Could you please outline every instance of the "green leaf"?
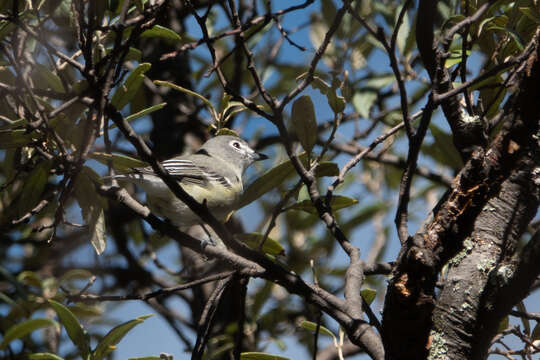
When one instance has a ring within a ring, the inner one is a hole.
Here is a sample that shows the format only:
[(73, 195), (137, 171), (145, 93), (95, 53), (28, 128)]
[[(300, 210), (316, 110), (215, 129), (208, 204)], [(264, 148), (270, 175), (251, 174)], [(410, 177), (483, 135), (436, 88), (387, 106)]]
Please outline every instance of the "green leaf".
[(98, 152), (89, 153), (89, 157), (103, 164), (107, 165), (111, 160), (113, 168), (118, 170), (125, 171), (135, 168), (144, 167), (148, 165), (145, 162), (129, 156), (120, 154), (110, 154)]
[[(331, 86), (326, 82), (318, 76), (314, 76), (312, 81), (311, 84), (312, 88), (317, 89), (324, 95), (327, 95), (330, 90), (331, 90)], [(301, 79), (307, 75), (307, 73), (303, 74), (297, 78), (297, 80)]]
[(342, 96), (337, 95), (336, 89), (332, 89), (327, 93), (327, 97), (328, 103), (331, 108), (335, 114), (341, 113), (345, 110), (346, 104), (345, 98)]
[(105, 250), (106, 244), (104, 213), (103, 209), (107, 207), (107, 202), (95, 191), (95, 183), (99, 183), (101, 180), (94, 170), (86, 166), (81, 171), (75, 183), (74, 188), (75, 196), (80, 206), (83, 218), (89, 227), (90, 240), (99, 256)]
[[(259, 233), (249, 233), (247, 234), (236, 234), (235, 236), (238, 240), (243, 242), (247, 245), (252, 248), (257, 248), (264, 237), (264, 235)], [(262, 251), (269, 254), (274, 255), (285, 255), (285, 250), (281, 244), (277, 241), (269, 237), (265, 241), (262, 247)]]
[(7, 124), (0, 127), (0, 130), (7, 130), (17, 128), (23, 127), (22, 126), (27, 124), (27, 120), (23, 118), (20, 118), (16, 120), (12, 120), (12, 122)]
[(26, 270), (28, 271), (23, 271), (17, 275), (17, 281), (18, 281), (26, 285), (32, 286), (37, 288), (41, 288), (42, 286), (42, 280), (40, 276), (33, 271), (30, 271)]
[(377, 291), (372, 289), (367, 288), (360, 291), (361, 295), (365, 302), (369, 305), (373, 302), (376, 297), (376, 295)]
[[(445, 68), (449, 68), (461, 62), (462, 58), (462, 50), (460, 49), (455, 49), (457, 50), (452, 50), (450, 55), (445, 61)], [(471, 53), (468, 49), (466, 52), (467, 56), (470, 56)]]
[(208, 107), (211, 114), (215, 122), (218, 122), (219, 120), (217, 113), (211, 102), (208, 99), (194, 91), (185, 88), (167, 81), (155, 80), (154, 82), (156, 85), (165, 86), (172, 88), (176, 90), (190, 95), (198, 98), (204, 102)]
[(250, 311), (253, 316), (259, 320), (261, 311), (264, 305), (272, 298), (271, 294), (275, 284), (269, 281), (266, 281), (263, 286), (259, 287), (251, 297), (251, 302)]
[[(397, 47), (401, 54), (405, 55), (405, 50), (408, 36), (411, 30), (410, 28), (410, 24), (407, 12), (407, 10), (403, 16), (403, 20), (396, 38), (396, 43)], [(399, 6), (396, 10), (395, 20), (397, 24), (399, 14), (403, 6)]]
[(5, 349), (10, 342), (16, 339), (21, 338), (31, 333), (36, 330), (50, 326), (54, 326), (59, 330), (59, 324), (51, 319), (41, 318), (36, 318), (24, 321), (9, 328), (6, 332), (0, 344), (0, 350)]
[(17, 203), (18, 205), (19, 216), (22, 216), (35, 207), (41, 198), (41, 195), (45, 189), (48, 181), (49, 172), (52, 164), (48, 161), (43, 161), (38, 163), (31, 173), (25, 180), (20, 197)]
[[(524, 331), (527, 336), (528, 336), (531, 334), (531, 330), (529, 320), (525, 317), (521, 316), (520, 318), (524, 327)], [(527, 313), (527, 310), (522, 300), (516, 304), (516, 307), (520, 312)]]
[(88, 220), (88, 224), (90, 233), (90, 241), (94, 248), (97, 254), (100, 255), (105, 251), (106, 247), (106, 230), (104, 212), (103, 208), (96, 206), (91, 209), (90, 216)]
[(375, 91), (366, 90), (360, 91), (354, 94), (352, 99), (352, 103), (355, 109), (360, 115), (361, 117), (365, 118), (369, 118), (371, 109), (377, 98), (377, 94)]
[(533, 331), (532, 332), (531, 337), (530, 337), (533, 342), (536, 341), (540, 340), (540, 322), (538, 323), (537, 323)]
[(151, 315), (142, 316), (137, 318), (133, 320), (128, 321), (122, 324), (117, 326), (108, 332), (105, 336), (98, 344), (92, 355), (92, 360), (101, 360), (107, 355), (114, 350), (116, 346), (130, 330), (141, 323), (145, 320), (154, 315), (150, 314)]
[(229, 135), (238, 137), (238, 133), (235, 131), (231, 129), (227, 128), (221, 128), (216, 132), (215, 136)]
[[(317, 327), (317, 324), (313, 322), (307, 321), (303, 321), (300, 325), (301, 327), (313, 332), (315, 332)], [(326, 335), (330, 337), (335, 338), (335, 336), (330, 330), (325, 327), (321, 325), (319, 328), (319, 333), (322, 334)]]
[(15, 148), (23, 146), (29, 144), (32, 140), (32, 135), (27, 133), (26, 130), (18, 129), (20, 130), (4, 130), (0, 131), (0, 149), (4, 149)]
[[(329, 29), (327, 25), (320, 21), (315, 21), (317, 22), (312, 23), (310, 30), (310, 39), (314, 47), (315, 48), (319, 48), (322, 44), (326, 34)], [(332, 53), (335, 47), (330, 42), (327, 53)]]
[(430, 126), (430, 130), (434, 138), (434, 142), (433, 146), (436, 154), (435, 158), (440, 161), (444, 164), (456, 170), (461, 169), (463, 165), (461, 158), (453, 142), (452, 135), (443, 131), (436, 126), (432, 124)]
[(294, 128), (297, 136), (304, 149), (307, 153), (311, 153), (317, 139), (317, 124), (313, 102), (308, 95), (304, 95), (295, 100), (292, 106), (291, 119)]
[(490, 84), (485, 83), (485, 88), (481, 89), (479, 98), (480, 98), (484, 107), (488, 109), (486, 113), (486, 118), (490, 119), (497, 115), (500, 110), (500, 106), (502, 102), (506, 96), (507, 92), (501, 85), (503, 81), (501, 75), (487, 79), (488, 80), (494, 81), (501, 80), (494, 86), (488, 86), (493, 84), (493, 82)]
[(499, 324), (498, 328), (497, 333), (500, 333), (507, 329), (509, 325), (509, 317), (507, 316), (504, 318), (503, 318)]
[(90, 352), (90, 348), (89, 339), (83, 328), (77, 319), (71, 311), (66, 307), (62, 304), (51, 299), (47, 300), (51, 306), (57, 314), (60, 321), (66, 330), (67, 333), (72, 342), (76, 345), (79, 350), (80, 354), (83, 359), (87, 358)]
[[(142, 51), (136, 48), (130, 47), (124, 59), (124, 61), (135, 61), (140, 62), (142, 58)], [(109, 54), (113, 49), (113, 47), (111, 47), (106, 49), (106, 53)]]
[(139, 12), (143, 12), (144, 10), (144, 6), (145, 0), (136, 0), (134, 1), (136, 6), (136, 7)]
[(520, 35), (515, 31), (511, 29), (505, 27), (495, 26), (490, 26), (486, 29), (493, 30), (498, 30), (504, 32), (509, 35), (513, 39), (516, 46), (518, 47), (519, 51), (523, 51), (524, 49), (524, 45)]
[(80, 303), (79, 304), (75, 304), (69, 307), (69, 308), (76, 317), (81, 318), (92, 318), (97, 316), (101, 316), (104, 312), (104, 308), (97, 305), (87, 305)]
[[(333, 195), (330, 205), (333, 211), (336, 211), (344, 208), (349, 207), (358, 203), (358, 200), (343, 196), (337, 195)], [(317, 211), (310, 200), (303, 200), (292, 205), (287, 208), (287, 210), (293, 209), (296, 210), (301, 210), (313, 214), (317, 214)]]
[(164, 39), (175, 41), (177, 41), (181, 40), (181, 38), (179, 34), (172, 30), (168, 28), (164, 27), (160, 25), (154, 25), (152, 28), (145, 31), (141, 34), (141, 38), (148, 37), (158, 37)]
[(280, 356), (266, 353), (258, 352), (243, 352), (245, 353), (241, 353), (240, 358), (242, 360), (292, 360), (289, 358)]
[[(252, 184), (247, 187), (239, 201), (239, 205), (238, 208), (245, 206), (254, 201), (279, 185), (295, 172), (294, 168), (290, 160), (287, 160), (271, 169), (255, 180)], [(308, 157), (305, 153), (299, 156), (302, 160)]]
[(338, 176), (339, 174), (339, 169), (337, 164), (333, 162), (326, 161), (322, 161), (317, 167), (315, 170), (315, 174), (313, 174), (317, 177), (327, 177)]
[(61, 276), (58, 280), (60, 284), (73, 280), (89, 280), (93, 275), (90, 271), (83, 269), (73, 269), (69, 270)]
[(382, 89), (387, 86), (394, 83), (396, 81), (393, 73), (384, 73), (382, 74), (376, 75), (372, 77), (365, 83), (365, 87), (368, 88)]
[(306, 200), (310, 200), (310, 197), (308, 189), (306, 185), (302, 185), (298, 193), (298, 195), (295, 199), (299, 202)]
[(370, 220), (374, 216), (379, 213), (388, 210), (389, 206), (387, 203), (379, 202), (362, 207), (352, 218), (347, 221), (342, 225), (342, 229), (346, 232), (351, 230)]
[(10, 21), (9, 21), (4, 20), (0, 21), (0, 40), (3, 40), (4, 37), (9, 34), (16, 28), (16, 24), (14, 22)]
[(0, 291), (0, 302), (3, 302), (7, 304), (12, 307), (17, 306), (17, 303), (12, 299), (4, 293)]
[(51, 353), (32, 353), (34, 354), (29, 354), (28, 357), (29, 360), (63, 360), (65, 359), (61, 357)]
[(55, 74), (42, 64), (36, 63), (36, 70), (38, 75), (44, 83), (48, 84), (52, 90), (61, 93), (65, 93), (65, 90), (61, 80), (58, 75)]
[(111, 103), (116, 109), (121, 110), (124, 106), (128, 104), (134, 96), (143, 82), (144, 78), (144, 74), (150, 69), (151, 65), (150, 63), (142, 63), (135, 68), (130, 74), (122, 85), (118, 87), (116, 91), (111, 100)]
[(537, 10), (533, 7), (519, 7), (519, 11), (523, 13), (526, 16), (537, 24), (540, 24), (540, 15)]
[[(159, 110), (166, 106), (167, 104), (166, 102), (162, 102), (164, 103), (157, 104), (130, 115), (125, 118), (126, 121), (129, 122), (138, 118), (142, 117)], [(112, 124), (109, 128), (110, 129), (116, 128), (116, 124)]]
[(95, 184), (100, 183), (101, 179), (99, 175), (91, 168), (84, 166), (78, 176), (74, 185), (74, 190), (75, 196), (83, 212), (83, 218), (88, 217), (86, 211), (97, 203), (99, 207), (106, 207), (107, 201), (97, 194), (95, 190)]

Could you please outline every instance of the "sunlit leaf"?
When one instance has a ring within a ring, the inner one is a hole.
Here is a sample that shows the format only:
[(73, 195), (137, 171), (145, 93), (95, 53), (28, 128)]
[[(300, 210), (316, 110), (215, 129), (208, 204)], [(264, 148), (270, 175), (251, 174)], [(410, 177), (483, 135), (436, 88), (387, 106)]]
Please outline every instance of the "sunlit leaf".
[(142, 84), (144, 79), (144, 74), (150, 69), (151, 65), (149, 62), (140, 64), (132, 71), (123, 84), (118, 87), (111, 100), (111, 103), (116, 109), (121, 110), (124, 106), (128, 104), (134, 96)]
[(10, 342), (16, 339), (21, 338), (33, 332), (33, 331), (51, 326), (53, 326), (59, 329), (59, 324), (51, 319), (41, 318), (37, 318), (33, 319), (30, 319), (17, 324), (10, 327), (5, 333), (1, 343), (0, 344), (0, 350), (5, 349)]
[(366, 81), (365, 86), (367, 88), (382, 89), (389, 85), (394, 83), (395, 82), (395, 78), (394, 74), (390, 73), (385, 73), (371, 77)]
[(51, 306), (56, 312), (61, 323), (64, 327), (68, 335), (72, 342), (76, 345), (79, 350), (80, 354), (83, 359), (87, 358), (90, 352), (89, 338), (85, 332), (83, 328), (77, 319), (71, 311), (66, 307), (60, 303), (50, 299), (48, 301)]
[(78, 318), (82, 319), (87, 318), (91, 318), (103, 315), (104, 311), (104, 307), (99, 305), (88, 305), (81, 303), (80, 303), (69, 306), (70, 311)]
[[(313, 322), (307, 321), (303, 321), (300, 325), (301, 327), (313, 332), (315, 332), (317, 328), (317, 324)], [(321, 325), (319, 328), (319, 333), (330, 337), (335, 338), (335, 336), (330, 330), (325, 327)]]
[(376, 297), (377, 291), (372, 289), (367, 288), (360, 291), (362, 297), (367, 304), (367, 305), (371, 305), (371, 304)]
[(116, 346), (131, 329), (140, 324), (153, 315), (146, 315), (133, 320), (128, 321), (114, 328), (108, 332), (105, 336), (98, 344), (92, 355), (92, 360), (101, 360), (111, 352), (115, 349)]
[[(408, 16), (407, 11), (405, 11), (402, 22), (397, 35), (396, 42), (397, 47), (401, 54), (405, 54), (405, 50), (408, 36), (410, 32), (410, 24)], [(398, 16), (403, 6), (399, 6), (396, 10), (396, 23), (398, 19)]]
[[(150, 114), (161, 109), (167, 105), (167, 104), (168, 103), (164, 102), (163, 103), (157, 104), (147, 108), (125, 117), (125, 121), (129, 122), (136, 119)], [(112, 124), (109, 128), (109, 129), (113, 129), (117, 127), (116, 124)]]
[(164, 39), (175, 41), (177, 41), (181, 40), (181, 38), (179, 34), (172, 30), (163, 26), (159, 25), (154, 25), (151, 29), (145, 30), (141, 35), (141, 37), (158, 37)]
[(346, 106), (346, 102), (344, 97), (338, 95), (335, 89), (331, 89), (327, 94), (327, 98), (329, 105), (335, 114), (340, 113), (344, 111)]
[[(313, 45), (316, 49), (320, 47), (324, 40), (325, 36), (329, 29), (327, 25), (324, 23), (320, 21), (313, 23), (310, 30), (310, 38)], [(330, 50), (331, 46), (329, 46)]]
[(377, 98), (377, 93), (373, 91), (365, 90), (367, 91), (360, 91), (355, 93), (352, 99), (352, 103), (355, 109), (360, 115), (361, 117), (365, 118), (369, 118), (371, 109)]

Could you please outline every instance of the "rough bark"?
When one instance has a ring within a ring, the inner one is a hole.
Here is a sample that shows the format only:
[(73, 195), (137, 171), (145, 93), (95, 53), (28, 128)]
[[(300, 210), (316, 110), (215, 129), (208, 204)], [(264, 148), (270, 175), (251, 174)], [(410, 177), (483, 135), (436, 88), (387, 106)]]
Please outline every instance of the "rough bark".
[[(527, 274), (523, 271), (515, 272), (518, 263), (531, 264), (526, 260), (529, 254), (516, 254), (517, 245), (529, 222), (534, 216), (540, 200), (538, 181), (538, 132), (540, 115), (535, 101), (540, 95), (539, 83), (540, 69), (538, 42), (537, 37), (527, 62), (520, 68), (514, 82), (516, 91), (505, 107), (505, 125), (488, 149), (476, 149), (456, 179), (453, 187), (434, 211), (433, 217), (421, 231), (408, 240), (401, 250), (387, 293), (383, 318), (383, 335), (388, 359), (446, 358), (444, 359), (484, 358), (499, 321), (527, 292), (538, 273), (538, 266), (528, 265), (532, 270)], [(452, 259), (452, 266), (440, 295), (436, 296), (435, 287), (441, 267)], [(511, 282), (520, 284), (510, 299), (499, 299)], [(534, 250), (539, 237), (534, 237), (530, 246)]]

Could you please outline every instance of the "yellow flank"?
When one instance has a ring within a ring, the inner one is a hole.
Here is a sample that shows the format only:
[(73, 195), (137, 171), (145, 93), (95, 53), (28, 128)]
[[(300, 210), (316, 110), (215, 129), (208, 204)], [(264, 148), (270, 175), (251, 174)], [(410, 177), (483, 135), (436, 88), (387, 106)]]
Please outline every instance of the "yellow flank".
[(243, 189), (242, 182), (230, 188), (228, 188), (218, 183), (212, 182), (207, 187), (203, 187), (196, 185), (183, 186), (186, 191), (198, 202), (202, 204), (204, 200), (207, 200), (207, 205), (210, 209), (216, 205), (221, 206), (225, 205), (228, 207), (233, 207), (242, 193)]

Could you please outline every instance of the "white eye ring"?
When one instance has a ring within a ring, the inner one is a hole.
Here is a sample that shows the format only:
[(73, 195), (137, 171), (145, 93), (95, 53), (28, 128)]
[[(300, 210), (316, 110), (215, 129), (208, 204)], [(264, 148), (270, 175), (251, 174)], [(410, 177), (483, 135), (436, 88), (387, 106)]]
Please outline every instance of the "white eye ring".
[(237, 149), (240, 149), (240, 143), (236, 141), (234, 142), (232, 142), (232, 146)]

